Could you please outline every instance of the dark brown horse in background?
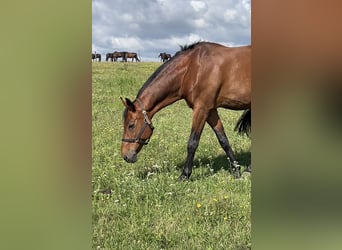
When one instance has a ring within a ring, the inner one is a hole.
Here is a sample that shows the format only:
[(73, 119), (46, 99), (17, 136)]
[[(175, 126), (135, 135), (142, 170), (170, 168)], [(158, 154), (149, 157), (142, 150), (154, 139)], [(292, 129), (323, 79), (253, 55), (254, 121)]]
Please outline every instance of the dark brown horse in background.
[(185, 46), (170, 60), (161, 65), (149, 78), (139, 91), (134, 102), (127, 98), (121, 99), (126, 108), (123, 113), (124, 127), (121, 151), (123, 159), (130, 163), (136, 162), (138, 153), (148, 142), (154, 130), (152, 118), (159, 110), (181, 99), (185, 99), (188, 106), (193, 109), (192, 126), (187, 148), (187, 158), (179, 180), (184, 180), (189, 178), (192, 172), (194, 155), (199, 143), (202, 131), (206, 122), (211, 126), (227, 156), (230, 163), (230, 172), (235, 176), (240, 177), (240, 167), (232, 150), (224, 130), (217, 108), (221, 107), (233, 110), (245, 110), (235, 128), (240, 132), (250, 133), (251, 117), (251, 46), (230, 48), (218, 44), (206, 42), (199, 42), (189, 46)]
[(127, 58), (131, 58), (133, 63), (134, 59), (137, 61), (135, 62), (140, 62), (139, 58), (138, 57), (137, 53), (133, 52), (123, 52), (123, 61), (127, 62)]
[(160, 53), (158, 57), (160, 57), (162, 62), (164, 62), (170, 59), (171, 59), (171, 54), (168, 54), (164, 52), (162, 53)]
[(106, 61), (107, 61), (110, 59), (113, 63), (114, 59), (114, 53), (107, 53), (106, 56)]
[(127, 58), (132, 58), (132, 63), (134, 59), (138, 62), (140, 61), (137, 55), (137, 53), (131, 52), (121, 52), (115, 51), (112, 53), (107, 53), (106, 56), (106, 62), (110, 57), (111, 61), (112, 61), (118, 62), (118, 58), (122, 58), (122, 62), (127, 62)]
[(99, 60), (97, 61), (101, 62), (101, 54), (94, 53), (96, 54), (92, 53), (92, 61), (94, 61)]
[(125, 53), (127, 52), (122, 52), (114, 51), (113, 54), (113, 59), (116, 63), (118, 58), (122, 58), (122, 62), (124, 59), (124, 53)]

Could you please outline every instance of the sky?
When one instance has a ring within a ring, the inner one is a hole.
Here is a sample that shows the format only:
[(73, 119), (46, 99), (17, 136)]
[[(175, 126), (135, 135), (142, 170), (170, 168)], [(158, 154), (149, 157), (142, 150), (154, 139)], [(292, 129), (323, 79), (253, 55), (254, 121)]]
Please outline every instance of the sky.
[(142, 61), (159, 61), (158, 55), (162, 52), (170, 53), (172, 56), (180, 49), (179, 45), (191, 44), (200, 41), (207, 41), (214, 42), (233, 47), (243, 45), (247, 45), (251, 43), (251, 8), (250, 0), (138, 0), (92, 0), (92, 52), (100, 53), (104, 57), (107, 52), (121, 51), (136, 52)]

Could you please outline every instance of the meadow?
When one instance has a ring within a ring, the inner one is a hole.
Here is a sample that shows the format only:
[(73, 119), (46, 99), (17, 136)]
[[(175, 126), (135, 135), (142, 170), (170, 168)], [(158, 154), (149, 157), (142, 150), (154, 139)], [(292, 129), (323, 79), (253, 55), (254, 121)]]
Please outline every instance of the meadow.
[[(189, 181), (177, 182), (186, 156), (186, 145), (190, 133), (192, 112), (183, 101), (176, 102), (157, 113), (153, 119), (155, 130), (150, 142), (138, 155), (138, 161), (133, 164), (126, 163), (121, 156), (120, 149), (122, 134), (122, 113), (124, 108), (119, 96), (134, 99), (138, 91), (145, 81), (161, 63), (155, 62), (127, 63), (92, 62), (92, 203), (93, 249), (251, 249), (251, 176), (245, 172), (241, 179), (233, 179), (228, 170), (229, 164), (213, 132), (208, 125), (205, 126), (195, 158), (193, 173)], [(220, 109), (219, 112), (227, 135), (241, 165), (246, 167), (250, 162), (250, 152), (251, 140), (246, 136), (242, 136), (233, 131), (235, 124), (242, 112)]]

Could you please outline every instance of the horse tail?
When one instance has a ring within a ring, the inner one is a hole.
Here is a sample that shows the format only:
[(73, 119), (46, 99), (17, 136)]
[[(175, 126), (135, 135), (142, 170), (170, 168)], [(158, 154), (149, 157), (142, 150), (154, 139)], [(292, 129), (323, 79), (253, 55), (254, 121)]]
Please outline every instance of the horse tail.
[(234, 129), (234, 131), (236, 131), (240, 134), (241, 134), (245, 133), (248, 137), (251, 132), (251, 109), (246, 109), (248, 110), (245, 110), (239, 119)]

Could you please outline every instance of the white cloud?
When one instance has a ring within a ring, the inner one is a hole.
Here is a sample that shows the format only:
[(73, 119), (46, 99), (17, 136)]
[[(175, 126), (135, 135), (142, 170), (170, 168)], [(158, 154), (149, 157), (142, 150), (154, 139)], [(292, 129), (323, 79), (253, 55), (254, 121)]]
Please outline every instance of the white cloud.
[(242, 3), (242, 5), (246, 11), (250, 12), (251, 10), (250, 0), (242, 0), (241, 5)]
[(208, 26), (206, 22), (203, 18), (201, 18), (194, 20), (194, 23), (197, 28), (204, 28)]
[(202, 1), (191, 1), (190, 3), (194, 10), (196, 11), (200, 11), (206, 8), (206, 3)]
[(127, 13), (123, 13), (122, 15), (119, 15), (120, 19), (121, 17), (123, 21), (126, 22), (132, 22), (134, 20), (132, 15)]
[(142, 49), (142, 42), (139, 38), (133, 37), (111, 37), (111, 44), (113, 48), (121, 48), (123, 49), (132, 52), (129, 50), (135, 50)]
[(229, 23), (235, 20), (237, 16), (237, 11), (234, 9), (227, 9), (224, 13), (224, 20), (228, 23)]
[(180, 37), (171, 37), (171, 41), (173, 45), (174, 44), (178, 47), (174, 48), (178, 50), (180, 48), (177, 46), (182, 45), (187, 44), (191, 44), (198, 41), (203, 40), (200, 36), (196, 34), (191, 33)]

